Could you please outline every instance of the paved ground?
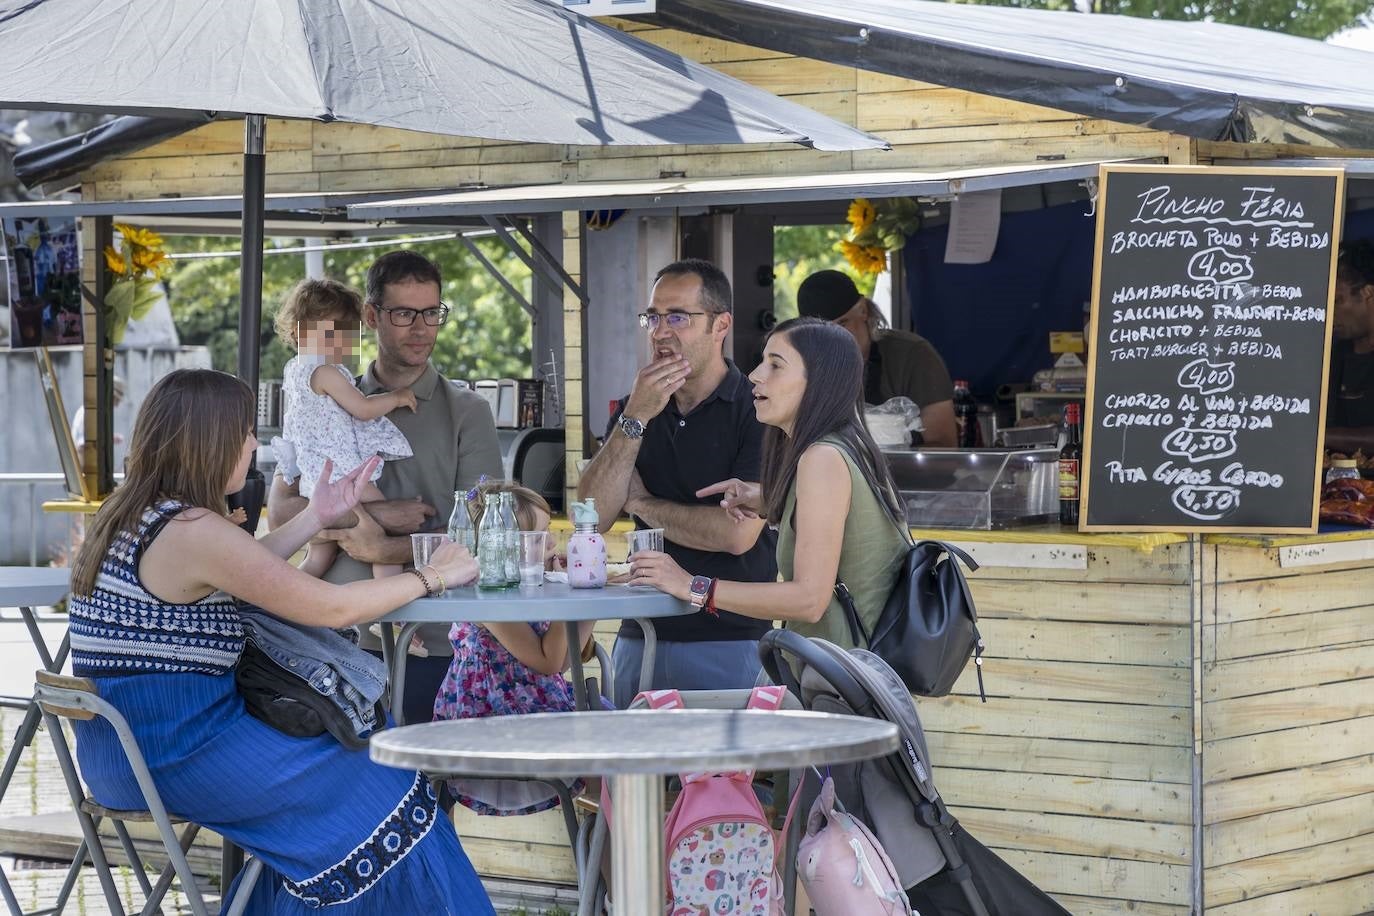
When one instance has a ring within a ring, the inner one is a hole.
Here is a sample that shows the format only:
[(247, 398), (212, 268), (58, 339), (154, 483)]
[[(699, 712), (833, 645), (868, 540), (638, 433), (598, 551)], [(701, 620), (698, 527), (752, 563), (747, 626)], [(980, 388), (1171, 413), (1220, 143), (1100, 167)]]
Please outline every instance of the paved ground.
[[(0, 802), (0, 818), (68, 811), (71, 803), (50, 745), (41, 731), (37, 742), (26, 751), (4, 798)], [(31, 695), (34, 670), (39, 666), (37, 655), (15, 610), (0, 608), (0, 696), (21, 697)], [(66, 864), (36, 861), (0, 855), (0, 866), (9, 880), (25, 913), (53, 905), (67, 873)], [(568, 891), (555, 893), (563, 907), (548, 903), (549, 894), (510, 885), (489, 887), (500, 912), (517, 916), (567, 916)], [(64, 911), (72, 916), (106, 916), (110, 914), (93, 869), (85, 867)], [(145, 901), (132, 871), (124, 867), (117, 876), (126, 909), (137, 913)], [(24, 715), (21, 710), (0, 708), (0, 754), (7, 753)], [(175, 886), (163, 908), (165, 916), (187, 913), (184, 897)], [(65, 629), (60, 622), (45, 622), (41, 628), (54, 651)]]

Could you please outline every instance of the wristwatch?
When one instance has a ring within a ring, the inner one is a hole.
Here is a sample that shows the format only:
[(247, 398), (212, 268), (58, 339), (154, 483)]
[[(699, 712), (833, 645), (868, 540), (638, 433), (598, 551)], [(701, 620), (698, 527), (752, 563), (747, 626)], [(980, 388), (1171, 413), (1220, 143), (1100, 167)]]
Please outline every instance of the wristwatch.
[(626, 416), (622, 414), (618, 422), (619, 427), (625, 436), (630, 439), (635, 440), (641, 439), (644, 433), (645, 425), (642, 421)]
[(713, 579), (699, 575), (692, 578), (690, 586), (689, 601), (694, 608), (703, 608), (711, 589)]

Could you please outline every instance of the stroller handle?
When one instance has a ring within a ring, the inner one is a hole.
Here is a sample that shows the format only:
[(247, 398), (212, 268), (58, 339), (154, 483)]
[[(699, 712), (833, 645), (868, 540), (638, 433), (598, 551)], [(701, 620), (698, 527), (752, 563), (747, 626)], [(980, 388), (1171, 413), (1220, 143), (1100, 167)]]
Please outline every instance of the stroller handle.
[(801, 700), (802, 696), (799, 680), (785, 656), (792, 655), (814, 670), (838, 692), (841, 698), (859, 715), (883, 718), (872, 698), (856, 679), (821, 647), (808, 638), (786, 629), (779, 628), (768, 631), (760, 640), (758, 651), (762, 665), (773, 682), (784, 686)]

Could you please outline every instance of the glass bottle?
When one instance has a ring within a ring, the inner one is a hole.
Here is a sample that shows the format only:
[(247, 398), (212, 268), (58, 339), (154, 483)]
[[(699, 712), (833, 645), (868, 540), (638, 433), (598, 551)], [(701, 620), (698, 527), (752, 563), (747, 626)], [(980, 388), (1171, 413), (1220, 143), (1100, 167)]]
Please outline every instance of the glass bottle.
[(572, 516), (574, 531), (568, 540), (567, 567), (569, 585), (574, 588), (600, 588), (605, 586), (607, 558), (606, 545), (598, 529), (599, 520), (593, 497), (583, 502), (572, 502)]
[(978, 421), (978, 404), (969, 389), (967, 381), (959, 380), (954, 382), (953, 404), (957, 428), (957, 446), (961, 448), (975, 448), (979, 446), (981, 437)]
[(1361, 477), (1356, 459), (1332, 459), (1330, 468), (1328, 469), (1324, 478), (1325, 482), (1347, 478), (1357, 478)]
[(506, 570), (507, 543), (501, 524), (498, 493), (489, 492), (484, 495), (484, 509), (480, 525), (477, 545), (479, 570), (478, 587), (487, 589), (507, 587)]
[(504, 565), (506, 585), (519, 585), (519, 526), (514, 509), (514, 494), (507, 492), (500, 493), (499, 508), (501, 527), (505, 543)]
[(1059, 454), (1058, 467), (1058, 479), (1060, 503), (1059, 516), (1060, 524), (1075, 527), (1079, 524), (1080, 508), (1081, 460), (1082, 450), (1080, 425), (1080, 405), (1072, 403), (1065, 406), (1065, 423), (1067, 431), (1067, 439)]
[(460, 490), (454, 492), (454, 508), (448, 522), (447, 535), (450, 540), (467, 548), (470, 553), (476, 556), (477, 552), (476, 528), (468, 511), (468, 492)]

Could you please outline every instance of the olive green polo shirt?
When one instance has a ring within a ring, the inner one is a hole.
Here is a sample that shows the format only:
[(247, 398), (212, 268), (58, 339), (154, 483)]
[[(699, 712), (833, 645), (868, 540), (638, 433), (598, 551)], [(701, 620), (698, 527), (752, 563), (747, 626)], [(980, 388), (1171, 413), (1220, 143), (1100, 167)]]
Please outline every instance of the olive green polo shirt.
[[(406, 437), (414, 454), (409, 458), (386, 462), (376, 485), (388, 499), (411, 499), (417, 497), (436, 508), (436, 516), (429, 521), (431, 530), (444, 530), (454, 505), (453, 492), (471, 488), (483, 473), (496, 480), (504, 477), (503, 462), (493, 417), (486, 401), (473, 392), (457, 388), (430, 364), (411, 388), (416, 397), (417, 409), (413, 412), (406, 408), (394, 409), (387, 416)], [(372, 577), (371, 566), (355, 560), (341, 551), (325, 578), (333, 583), (344, 583)], [(451, 654), (447, 623), (423, 626), (419, 631), (431, 655)], [(367, 396), (389, 390), (375, 376), (375, 364), (370, 365), (358, 385)], [(360, 643), (369, 648), (379, 647), (379, 642), (364, 629)]]

